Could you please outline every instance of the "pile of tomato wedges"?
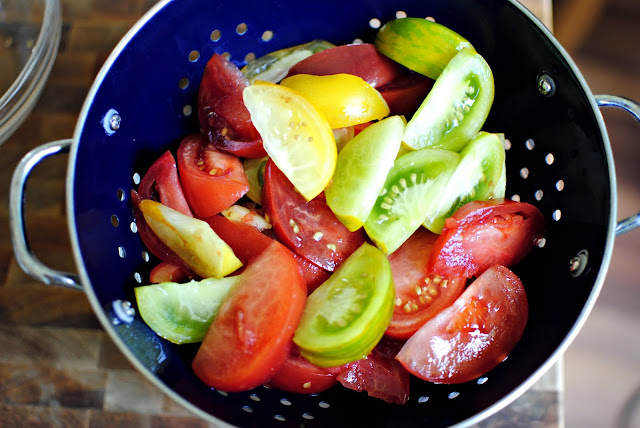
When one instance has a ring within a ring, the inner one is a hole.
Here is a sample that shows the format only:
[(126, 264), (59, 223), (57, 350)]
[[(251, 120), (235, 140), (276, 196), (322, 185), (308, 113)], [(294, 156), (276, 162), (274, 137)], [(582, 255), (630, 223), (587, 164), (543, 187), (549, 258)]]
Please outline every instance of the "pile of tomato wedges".
[(199, 132), (184, 137), (176, 151), (168, 150), (152, 164), (131, 196), (139, 233), (146, 247), (161, 261), (152, 270), (149, 284), (135, 289), (139, 314), (158, 335), (174, 343), (201, 343), (191, 367), (206, 385), (227, 392), (249, 390), (264, 384), (296, 393), (318, 393), (338, 383), (395, 404), (408, 401), (410, 375), (436, 383), (463, 383), (485, 374), (506, 358), (522, 335), (529, 315), (524, 285), (509, 268), (521, 260), (537, 245), (545, 229), (541, 212), (530, 204), (505, 200), (505, 170), (504, 135), (482, 130), (493, 101), (494, 83), (489, 65), (466, 39), (444, 26), (423, 18), (400, 18), (383, 25), (374, 42), (335, 46), (321, 39), (271, 53), (240, 69), (225, 57), (215, 53), (206, 64), (198, 95)]

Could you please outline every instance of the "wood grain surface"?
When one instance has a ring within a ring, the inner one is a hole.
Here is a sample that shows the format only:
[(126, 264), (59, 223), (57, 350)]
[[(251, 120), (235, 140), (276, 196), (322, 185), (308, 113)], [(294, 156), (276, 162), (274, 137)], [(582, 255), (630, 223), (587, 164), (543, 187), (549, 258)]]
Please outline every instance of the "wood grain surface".
[[(0, 188), (5, 189), (0, 195), (0, 427), (202, 427), (211, 426), (168, 398), (138, 373), (120, 353), (102, 329), (82, 292), (47, 286), (26, 275), (17, 264), (10, 244), (7, 193), (12, 173), (20, 159), (31, 149), (43, 143), (72, 136), (77, 117), (93, 79), (110, 52), (124, 34), (155, 1), (149, 0), (63, 0), (63, 29), (60, 50), (44, 91), (34, 110), (19, 129), (0, 149)], [(27, 231), (32, 251), (46, 264), (56, 269), (73, 272), (75, 268), (71, 254), (65, 211), (65, 178), (68, 157), (57, 156), (36, 167), (29, 181), (26, 194), (27, 206)], [(482, 427), (562, 427), (561, 365), (557, 365), (531, 389), (509, 406), (482, 423)], [(526, 0), (531, 7), (551, 19), (550, 0)]]

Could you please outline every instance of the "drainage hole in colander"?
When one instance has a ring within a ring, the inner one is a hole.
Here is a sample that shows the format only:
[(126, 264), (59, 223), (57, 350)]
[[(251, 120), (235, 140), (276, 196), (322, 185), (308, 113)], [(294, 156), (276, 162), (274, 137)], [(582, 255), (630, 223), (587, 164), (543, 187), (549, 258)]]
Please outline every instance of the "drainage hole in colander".
[(542, 199), (543, 195), (543, 191), (539, 189), (535, 192), (534, 196), (537, 201), (540, 201)]
[(286, 406), (290, 406), (292, 404), (291, 401), (285, 398), (281, 398), (280, 401), (281, 404)]
[(503, 145), (505, 150), (510, 150), (512, 146), (512, 144), (510, 140), (508, 139), (504, 139)]
[(488, 377), (484, 376), (479, 378), (478, 377), (477, 384), (480, 385), (481, 385), (487, 382), (488, 381)]
[(185, 105), (183, 108), (183, 115), (186, 117), (188, 117), (192, 114), (193, 110), (192, 106), (190, 105)]
[(275, 419), (282, 422), (286, 421), (286, 418), (284, 416), (277, 414), (278, 415), (274, 415), (274, 419)]
[(260, 397), (256, 394), (254, 393), (249, 396), (251, 400), (258, 402), (260, 401)]
[(460, 392), (456, 391), (452, 392), (448, 395), (448, 397), (449, 399), (453, 399), (458, 397), (460, 394)]
[(552, 217), (555, 221), (559, 221), (561, 218), (561, 211), (558, 209), (552, 213)]
[(141, 178), (140, 174), (136, 172), (137, 173), (134, 173), (132, 178), (135, 185), (139, 185), (141, 180)]
[(314, 416), (309, 413), (304, 413), (300, 416), (302, 416), (302, 418), (309, 420), (313, 420), (314, 418)]
[(125, 201), (126, 197), (126, 193), (123, 188), (119, 188), (117, 191), (117, 199), (122, 202)]
[(184, 77), (180, 79), (178, 83), (178, 87), (182, 90), (184, 90), (188, 87), (190, 82), (188, 78), (186, 77)]
[(247, 64), (248, 63), (256, 59), (256, 57), (255, 53), (251, 52), (246, 55), (245, 54), (244, 60)]
[(535, 146), (535, 144), (534, 140), (530, 138), (525, 141), (525, 145), (528, 150), (533, 150)]
[(227, 395), (228, 397), (228, 393), (224, 391), (218, 390), (216, 391), (221, 395), (226, 397)]
[(119, 219), (117, 215), (113, 214), (112, 214), (110, 219), (113, 227), (118, 227), (119, 225)]
[(274, 35), (273, 31), (269, 30), (267, 30), (262, 34), (261, 39), (264, 42), (268, 42), (272, 40), (274, 36)]
[(529, 171), (528, 168), (524, 167), (521, 169), (520, 170), (520, 175), (523, 179), (527, 179), (529, 175)]
[(318, 404), (318, 405), (320, 408), (324, 408), (325, 409), (330, 407), (330, 405), (329, 403), (324, 401), (320, 401)]
[(419, 397), (417, 401), (419, 402), (417, 403), (426, 403), (429, 399), (429, 397), (427, 396), (422, 396), (420, 397)]
[(236, 29), (236, 33), (239, 35), (243, 35), (247, 32), (248, 28), (247, 24), (245, 23), (241, 23), (237, 25)]
[(197, 50), (193, 50), (189, 53), (188, 57), (189, 61), (193, 63), (197, 61), (200, 57), (200, 52)]
[(252, 408), (251, 407), (247, 405), (244, 405), (240, 408), (244, 411), (248, 413), (252, 413), (254, 412)]
[(515, 194), (511, 196), (511, 200), (518, 202), (520, 201), (520, 196), (517, 194)]
[(376, 29), (380, 28), (381, 24), (381, 22), (380, 20), (376, 18), (372, 18), (369, 22), (369, 26), (374, 29)]
[(130, 224), (130, 228), (131, 232), (135, 234), (138, 230), (137, 225), (134, 220)]
[(216, 30), (218, 29), (214, 30), (213, 30), (210, 35), (210, 40), (214, 42), (215, 42), (219, 41), (221, 37), (221, 33), (220, 30)]
[(407, 13), (403, 11), (396, 11), (396, 18), (400, 19), (401, 18), (405, 18), (407, 17)]
[(120, 258), (125, 258), (126, 256), (126, 251), (124, 247), (120, 246), (118, 248), (118, 254)]
[(543, 237), (538, 240), (537, 245), (540, 248), (544, 248), (544, 247), (546, 244), (546, 239)]
[(545, 162), (549, 165), (552, 165), (554, 162), (554, 155), (552, 153), (548, 153), (545, 158)]
[(556, 188), (558, 191), (562, 191), (564, 188), (565, 184), (563, 180), (558, 180), (556, 183)]
[(142, 282), (142, 277), (140, 273), (139, 272), (135, 272), (134, 274), (134, 278), (137, 283), (141, 284)]
[(144, 262), (149, 262), (150, 260), (150, 256), (148, 252), (143, 250), (141, 254), (141, 256)]

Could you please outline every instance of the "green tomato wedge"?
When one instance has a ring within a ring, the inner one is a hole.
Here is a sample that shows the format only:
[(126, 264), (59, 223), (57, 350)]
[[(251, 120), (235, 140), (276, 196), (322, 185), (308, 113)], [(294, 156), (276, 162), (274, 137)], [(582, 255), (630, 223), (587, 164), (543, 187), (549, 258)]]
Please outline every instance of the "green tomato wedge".
[(249, 183), (249, 189), (246, 195), (248, 197), (257, 204), (262, 205), (262, 199), (263, 177), (268, 156), (263, 158), (253, 159), (243, 159), (243, 167)]
[[(506, 191), (506, 153), (504, 159), (504, 160), (499, 180), (489, 198), (496, 199), (500, 199), (505, 197)], [(505, 138), (504, 134), (497, 134), (500, 139), (503, 149), (505, 146)]]
[(368, 243), (364, 243), (348, 258), (344, 261), (331, 277), (309, 295), (299, 324), (292, 339), (300, 348), (302, 356), (320, 367), (328, 367), (337, 366), (361, 359), (368, 355), (382, 337), (390, 321), (393, 312), (395, 296), (395, 289), (389, 261), (381, 251)]
[(381, 53), (412, 70), (433, 79), (437, 79), (452, 58), (462, 49), (467, 49), (475, 51), (471, 43), (454, 31), (442, 25), (426, 19), (411, 17), (406, 17), (393, 20), (386, 23), (378, 32), (374, 44)]
[(404, 135), (404, 142), (415, 150), (427, 147), (436, 147), (459, 152), (481, 129), (489, 113), (494, 97), (494, 81), (490, 67), (481, 55), (463, 48), (448, 64), (421, 105), (408, 123)]
[(486, 200), (493, 197), (495, 191), (500, 182), (505, 158), (504, 146), (498, 134), (493, 134), (481, 131), (475, 138), (470, 141), (460, 153), (460, 162), (450, 177), (443, 194), (437, 197), (437, 208), (433, 214), (426, 219), (423, 225), (433, 232), (438, 234), (442, 232), (446, 218), (451, 217), (457, 209), (466, 203), (475, 200)]
[(440, 149), (423, 149), (408, 153), (396, 159), (387, 177), (384, 185), (369, 216), (365, 222), (364, 227), (368, 235), (383, 252), (390, 254), (403, 244), (421, 225), (426, 219), (431, 217), (436, 212), (438, 204), (437, 198), (442, 195), (450, 177), (459, 162), (460, 157), (458, 153)]
[(340, 152), (337, 158), (336, 167), (330, 184), (325, 190), (326, 202), (338, 219), (352, 232), (359, 229), (363, 225), (375, 203), (400, 147), (405, 126), (404, 120), (399, 116), (391, 116), (369, 126), (352, 139)]
[(314, 40), (310, 42), (269, 53), (248, 63), (242, 70), (251, 84), (258, 80), (267, 81), (273, 83), (277, 83), (287, 75), (291, 67), (300, 61), (307, 58), (313, 54), (335, 46), (331, 43), (323, 40)]
[(218, 311), (221, 304), (230, 291), (239, 281), (240, 276), (221, 278), (209, 278), (198, 281), (193, 281), (183, 284), (171, 282), (135, 287), (135, 293), (139, 314), (149, 327), (160, 336), (176, 344), (201, 342)]

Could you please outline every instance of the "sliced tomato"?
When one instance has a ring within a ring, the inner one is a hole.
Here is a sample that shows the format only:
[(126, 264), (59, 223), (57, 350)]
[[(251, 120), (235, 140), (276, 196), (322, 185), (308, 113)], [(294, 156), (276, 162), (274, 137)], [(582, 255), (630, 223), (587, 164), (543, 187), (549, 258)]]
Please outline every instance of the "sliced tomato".
[(365, 241), (365, 233), (361, 230), (351, 232), (339, 221), (327, 205), (322, 194), (307, 202), (301, 194), (297, 192), (291, 183), (270, 159), (266, 164), (264, 176), (263, 200), (266, 211), (270, 218), (274, 232), (278, 239), (293, 251), (320, 267), (328, 271), (332, 271)]
[(174, 282), (181, 283), (191, 279), (194, 277), (193, 273), (182, 266), (162, 261), (152, 269), (150, 273), (150, 282), (157, 284), (167, 282)]
[(232, 205), (248, 191), (249, 187), (248, 180), (244, 172), (242, 162), (237, 157), (219, 150), (214, 147), (202, 133), (196, 133), (188, 136), (183, 139), (177, 152), (178, 166), (181, 183), (188, 203), (198, 217), (207, 217), (218, 213)]
[(456, 275), (444, 277), (435, 273), (428, 272), (428, 264), (431, 253), (438, 236), (421, 226), (402, 246), (388, 256), (394, 280), (396, 295), (394, 312), (390, 323), (385, 333), (387, 337), (399, 339), (407, 339), (430, 319), (443, 309), (452, 304), (461, 293), (466, 282), (466, 278)]
[(392, 81), (403, 72), (404, 67), (379, 53), (373, 44), (361, 43), (336, 46), (316, 53), (294, 65), (289, 71), (288, 76), (299, 74), (324, 75), (331, 75), (343, 73), (355, 75), (361, 78), (374, 87), (382, 86)]
[(319, 367), (311, 363), (300, 355), (299, 348), (293, 345), (289, 356), (280, 370), (269, 380), (268, 385), (277, 389), (289, 392), (304, 394), (314, 394), (319, 393), (328, 389), (337, 383), (336, 375), (331, 370)]
[(434, 81), (418, 73), (405, 73), (383, 86), (377, 88), (389, 106), (390, 111), (390, 115), (403, 115), (410, 118), (413, 114), (420, 106), (433, 86)]
[(303, 310), (306, 298), (305, 284), (297, 264), (288, 250), (280, 244), (274, 241), (271, 245), (249, 264), (243, 273), (243, 280), (235, 287), (222, 304), (203, 341), (192, 363), (192, 367), (196, 375), (208, 386), (224, 391), (231, 392), (248, 390), (264, 384), (282, 367), (288, 357), (292, 337)]
[(151, 166), (144, 175), (140, 183), (138, 190), (139, 196), (143, 199), (151, 199), (159, 202), (186, 215), (193, 216), (183, 192), (181, 184), (179, 180), (175, 159), (168, 149)]
[(487, 270), (474, 281), (452, 305), (441, 312), (422, 327), (407, 341), (396, 357), (409, 372), (424, 380), (440, 383), (463, 383), (479, 377), (494, 368), (507, 357), (523, 334), (528, 319), (528, 304), (524, 288), (518, 277), (508, 269), (498, 264)]
[(410, 375), (394, 357), (402, 346), (402, 342), (395, 342), (383, 339), (368, 356), (363, 359), (347, 364), (340, 370), (337, 379), (344, 387), (358, 391), (366, 391), (369, 396), (379, 398), (389, 403), (404, 404), (408, 401), (410, 393)]
[[(272, 238), (260, 232), (255, 228), (244, 223), (233, 222), (220, 215), (203, 218), (212, 228), (233, 250), (236, 255), (245, 265), (253, 258), (257, 256), (270, 246), (273, 241)], [(330, 273), (327, 271), (318, 267), (304, 258), (292, 252), (307, 286), (308, 293), (310, 293), (321, 284), (329, 278)]]
[(241, 157), (258, 158), (266, 156), (262, 143), (261, 137), (253, 125), (248, 111), (243, 103), (242, 90), (250, 84), (247, 79), (237, 66), (222, 56), (216, 53), (207, 62), (199, 88), (198, 99), (198, 118), (201, 127), (212, 143), (218, 148), (229, 152)]
[(477, 276), (491, 266), (498, 264), (509, 267), (523, 259), (539, 241), (544, 231), (544, 220), (540, 211), (534, 206), (527, 203), (501, 199), (493, 199), (486, 201), (474, 201), (466, 204), (456, 211), (454, 215), (446, 220), (444, 229), (435, 244), (429, 263), (429, 270), (444, 276), (461, 275), (467, 278)]

